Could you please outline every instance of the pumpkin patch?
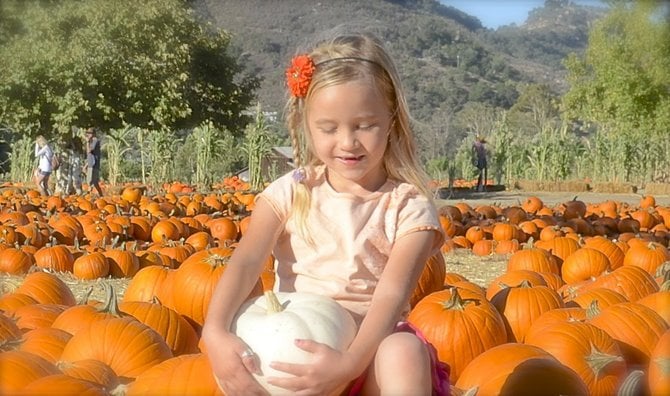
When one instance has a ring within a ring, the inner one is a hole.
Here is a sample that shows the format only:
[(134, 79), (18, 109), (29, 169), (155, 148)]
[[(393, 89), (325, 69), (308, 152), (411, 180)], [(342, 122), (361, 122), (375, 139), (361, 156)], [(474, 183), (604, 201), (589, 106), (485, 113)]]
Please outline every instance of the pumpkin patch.
[[(466, 392), (475, 388), (496, 393), (527, 393), (539, 386), (538, 377), (558, 392), (585, 394), (614, 394), (624, 385), (663, 390), (667, 353), (670, 276), (669, 234), (663, 230), (670, 209), (646, 198), (635, 206), (608, 201), (593, 205), (575, 200), (551, 206), (534, 196), (519, 204), (507, 207), (462, 202), (439, 207), (440, 222), (448, 237), (439, 253), (428, 259), (411, 299), (408, 320), (435, 346), (439, 359), (450, 366), (453, 392)], [(11, 378), (1, 378), (3, 392), (38, 392), (48, 387), (100, 394), (140, 394), (160, 388), (161, 394), (185, 394), (195, 383), (204, 394), (220, 394), (199, 337), (212, 292), (248, 223), (254, 195), (241, 191), (202, 194), (170, 187), (170, 191), (154, 193), (134, 186), (103, 198), (61, 196), (59, 202), (32, 194), (6, 196), (0, 208), (0, 365), (16, 369)], [(264, 361), (299, 353), (272, 348), (293, 347), (292, 334), (270, 346), (261, 329), (271, 328), (270, 317), (281, 318), (281, 312), (252, 318), (250, 310), (269, 307), (263, 292), (271, 290), (274, 282), (274, 260), (271, 256), (239, 317), (237, 329)], [(316, 322), (333, 321), (332, 332), (313, 337), (344, 349), (356, 331), (351, 317), (333, 304)], [(324, 302), (279, 294), (275, 297), (287, 311), (301, 304), (312, 308)], [(459, 267), (464, 258), (488, 277), (481, 279)], [(318, 315), (302, 310), (298, 316)]]

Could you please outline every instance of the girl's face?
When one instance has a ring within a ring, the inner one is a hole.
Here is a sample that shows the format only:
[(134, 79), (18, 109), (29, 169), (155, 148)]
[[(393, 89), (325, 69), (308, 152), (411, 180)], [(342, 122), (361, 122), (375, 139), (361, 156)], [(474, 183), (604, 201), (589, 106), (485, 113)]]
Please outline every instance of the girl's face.
[(336, 191), (352, 193), (377, 190), (386, 182), (386, 175), (382, 164), (388, 141), (392, 121), (390, 112), (381, 94), (370, 81), (358, 80), (326, 87), (314, 92), (308, 102), (307, 123), (316, 156), (327, 166), (328, 181)]

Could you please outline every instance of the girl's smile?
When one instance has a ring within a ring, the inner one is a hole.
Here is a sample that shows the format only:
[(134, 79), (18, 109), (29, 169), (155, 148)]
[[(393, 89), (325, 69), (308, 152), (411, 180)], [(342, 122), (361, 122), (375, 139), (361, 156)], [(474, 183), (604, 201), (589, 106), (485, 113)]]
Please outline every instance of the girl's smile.
[(391, 115), (381, 94), (371, 81), (362, 79), (326, 87), (315, 92), (309, 99), (307, 117), (309, 131), (316, 155), (327, 166), (329, 183), (336, 191), (353, 193), (375, 191), (386, 182), (386, 173), (383, 167), (383, 160), (389, 137), (391, 121)]

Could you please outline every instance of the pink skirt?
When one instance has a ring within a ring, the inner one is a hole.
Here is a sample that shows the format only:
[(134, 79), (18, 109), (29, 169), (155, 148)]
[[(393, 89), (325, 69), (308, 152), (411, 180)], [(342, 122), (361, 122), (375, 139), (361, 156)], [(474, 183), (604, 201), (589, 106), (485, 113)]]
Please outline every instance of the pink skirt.
[[(394, 332), (408, 332), (414, 334), (425, 344), (428, 349), (431, 361), (433, 396), (450, 396), (449, 377), (449, 366), (443, 362), (439, 361), (435, 347), (426, 340), (421, 331), (409, 323), (404, 321), (397, 324)], [(365, 372), (353, 382), (348, 393), (349, 396), (357, 396), (360, 392), (366, 380), (367, 372)]]

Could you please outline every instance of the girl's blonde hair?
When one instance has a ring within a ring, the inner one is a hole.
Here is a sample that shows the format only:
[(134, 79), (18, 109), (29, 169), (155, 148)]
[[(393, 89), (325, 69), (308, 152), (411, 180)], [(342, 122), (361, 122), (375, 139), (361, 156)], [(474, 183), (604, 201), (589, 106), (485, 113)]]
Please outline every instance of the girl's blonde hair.
[[(411, 129), (409, 110), (394, 63), (380, 41), (375, 36), (365, 34), (340, 35), (319, 44), (308, 54), (316, 66), (305, 98), (290, 97), (286, 109), (286, 119), (293, 149), (294, 165), (298, 168), (306, 166), (308, 171), (312, 166), (322, 164), (314, 154), (311, 137), (307, 130), (306, 115), (310, 99), (315, 92), (322, 88), (361, 79), (370, 79), (380, 91), (385, 99), (392, 118), (388, 145), (383, 160), (383, 166), (389, 178), (413, 184), (429, 199), (433, 199), (427, 184), (428, 179), (419, 161), (416, 152), (416, 143)], [(304, 183), (298, 184), (293, 200), (293, 215), (300, 233), (310, 241), (309, 234), (306, 228), (306, 217), (311, 201), (311, 197)]]

